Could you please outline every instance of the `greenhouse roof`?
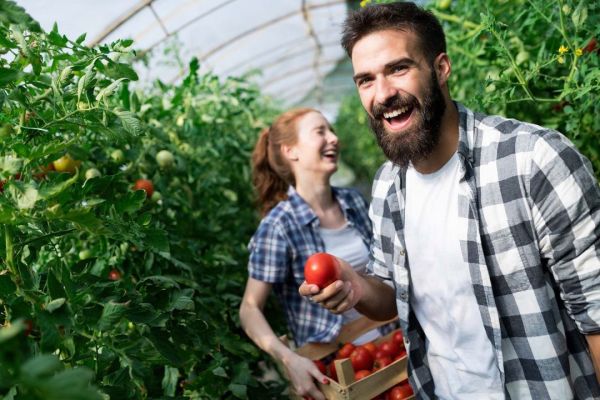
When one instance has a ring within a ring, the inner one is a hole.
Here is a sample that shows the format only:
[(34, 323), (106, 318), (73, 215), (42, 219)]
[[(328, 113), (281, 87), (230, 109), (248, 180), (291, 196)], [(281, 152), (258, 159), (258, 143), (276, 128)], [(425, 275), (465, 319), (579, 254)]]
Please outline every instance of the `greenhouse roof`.
[(284, 107), (303, 104), (322, 109), (328, 117), (334, 117), (343, 94), (352, 93), (354, 89), (345, 54), (339, 44), (341, 25), (349, 7), (346, 0), (261, 0), (257, 1), (239, 0), (113, 0), (93, 1), (57, 0), (17, 0), (46, 30), (50, 30), (56, 21), (60, 32), (73, 39), (86, 32), (85, 44), (91, 45), (127, 38), (134, 39), (134, 47), (142, 54), (151, 51), (147, 67), (141, 63), (136, 67), (142, 81), (150, 81), (159, 78), (166, 82), (176, 81), (186, 74), (186, 65), (192, 57), (198, 57), (202, 70), (209, 70), (220, 76), (239, 76), (257, 71), (251, 78), (266, 94), (271, 96)]

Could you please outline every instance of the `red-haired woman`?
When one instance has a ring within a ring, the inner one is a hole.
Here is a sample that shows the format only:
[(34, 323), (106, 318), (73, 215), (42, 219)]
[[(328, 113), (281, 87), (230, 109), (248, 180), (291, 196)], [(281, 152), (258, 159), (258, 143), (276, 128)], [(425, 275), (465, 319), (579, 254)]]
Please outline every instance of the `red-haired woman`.
[[(261, 133), (253, 153), (253, 180), (263, 218), (249, 245), (249, 277), (240, 309), (241, 323), (249, 337), (261, 348), (284, 365), (295, 391), (302, 396), (325, 399), (312, 380), (326, 381), (326, 377), (321, 373), (312, 361), (298, 355), (282, 344), (270, 326), (263, 312), (264, 306), (271, 291), (275, 293), (285, 313), (289, 329), (297, 346), (312, 342), (329, 342), (336, 338), (343, 324), (359, 316), (355, 309), (344, 315), (336, 315), (298, 295), (298, 288), (304, 280), (304, 264), (309, 256), (318, 252), (327, 252), (345, 260), (359, 270), (364, 269), (368, 261), (371, 232), (367, 203), (356, 190), (332, 187), (329, 180), (337, 169), (339, 149), (337, 137), (325, 117), (314, 109), (303, 108), (288, 111), (279, 116), (272, 125)], [(380, 336), (375, 329), (359, 339), (360, 344)]]

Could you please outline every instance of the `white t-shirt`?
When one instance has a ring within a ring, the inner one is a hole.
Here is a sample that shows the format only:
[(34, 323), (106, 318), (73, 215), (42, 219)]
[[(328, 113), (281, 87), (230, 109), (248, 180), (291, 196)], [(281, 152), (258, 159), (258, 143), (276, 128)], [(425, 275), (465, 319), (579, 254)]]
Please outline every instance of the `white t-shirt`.
[[(331, 254), (346, 261), (358, 272), (364, 272), (369, 259), (369, 250), (363, 241), (358, 231), (347, 224), (341, 228), (336, 229), (320, 228), (320, 233), (324, 243), (326, 252)], [(373, 340), (380, 336), (378, 329), (373, 329), (352, 342), (356, 345), (363, 344)], [(355, 309), (351, 309), (343, 314), (344, 319), (343, 323), (345, 324), (362, 316)]]
[(468, 265), (464, 262), (456, 232), (459, 226), (458, 205), (460, 167), (457, 153), (439, 170), (431, 174), (421, 174), (409, 165), (406, 177), (405, 236), (412, 290), (411, 305), (426, 335), (427, 357), (436, 388), (435, 393), (440, 399), (504, 399), (504, 393), (493, 347), (486, 334), (473, 290)]

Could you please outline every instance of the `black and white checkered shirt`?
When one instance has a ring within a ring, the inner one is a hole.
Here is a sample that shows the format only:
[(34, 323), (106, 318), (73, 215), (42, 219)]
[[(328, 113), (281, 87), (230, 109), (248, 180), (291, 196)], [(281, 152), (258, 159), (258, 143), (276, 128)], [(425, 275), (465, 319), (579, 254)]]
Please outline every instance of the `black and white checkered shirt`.
[[(600, 399), (600, 390), (583, 334), (600, 332), (600, 190), (590, 164), (562, 134), (539, 126), (497, 116), (481, 115), (456, 103), (460, 116), (458, 151), (461, 171), (458, 205), (461, 224), (456, 231), (464, 260), (468, 265), (473, 288), (487, 335), (493, 347), (508, 399)], [(427, 362), (424, 333), (411, 308), (410, 254), (406, 254), (404, 234), (405, 169), (387, 162), (379, 170), (374, 182), (370, 215), (373, 222), (374, 238), (369, 267), (372, 274), (394, 281), (398, 311), (409, 354), (410, 381), (419, 399), (435, 399), (435, 386)], [(445, 279), (441, 275), (430, 279)]]

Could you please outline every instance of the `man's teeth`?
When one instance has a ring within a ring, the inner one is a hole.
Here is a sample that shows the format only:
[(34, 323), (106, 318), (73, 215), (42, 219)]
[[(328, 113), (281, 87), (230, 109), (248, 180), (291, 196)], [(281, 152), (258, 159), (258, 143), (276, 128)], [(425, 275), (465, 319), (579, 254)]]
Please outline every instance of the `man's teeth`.
[(388, 112), (383, 114), (384, 116), (384, 118), (389, 119), (396, 117), (408, 111), (408, 107), (406, 106), (390, 112)]

